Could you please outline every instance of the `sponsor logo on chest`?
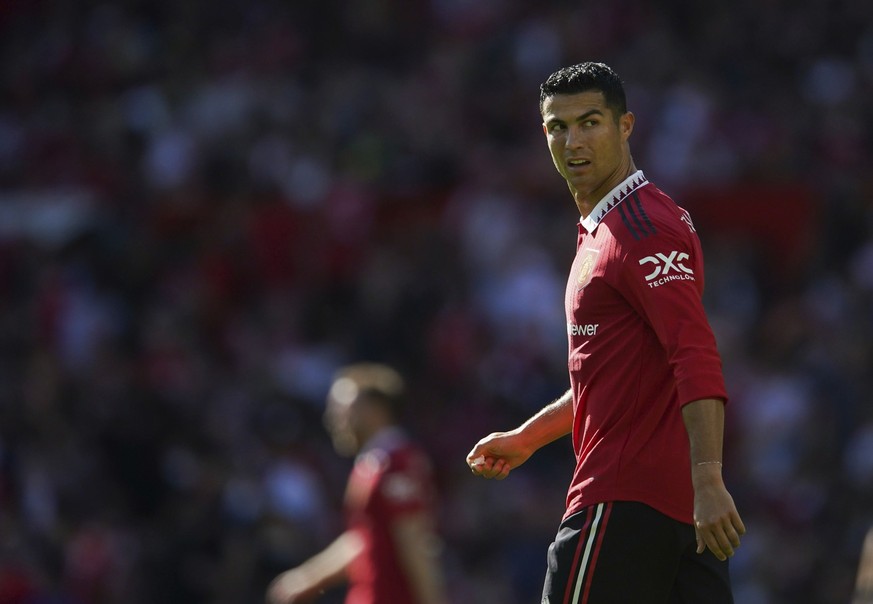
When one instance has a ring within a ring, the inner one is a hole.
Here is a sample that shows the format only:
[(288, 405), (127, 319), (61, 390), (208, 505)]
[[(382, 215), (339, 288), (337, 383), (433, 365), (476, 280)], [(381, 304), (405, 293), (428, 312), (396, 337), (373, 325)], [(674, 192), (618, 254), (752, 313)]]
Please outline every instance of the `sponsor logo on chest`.
[(568, 323), (568, 334), (572, 336), (595, 336), (599, 325), (599, 323), (580, 325), (572, 323)]

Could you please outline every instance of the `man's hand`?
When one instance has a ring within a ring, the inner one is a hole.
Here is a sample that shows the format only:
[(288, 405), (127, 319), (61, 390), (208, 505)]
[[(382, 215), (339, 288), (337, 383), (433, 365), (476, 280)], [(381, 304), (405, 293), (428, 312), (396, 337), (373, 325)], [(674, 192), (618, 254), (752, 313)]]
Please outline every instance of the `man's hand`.
[(360, 554), (364, 547), (363, 540), (357, 532), (348, 529), (322, 551), (309, 559), (299, 566), (278, 575), (267, 588), (266, 604), (298, 604), (310, 602), (328, 588), (344, 580), (347, 567)]
[(522, 444), (521, 439), (517, 431), (493, 433), (479, 441), (467, 456), (467, 464), (475, 475), (490, 479), (502, 480), (506, 478), (512, 470), (523, 464), (533, 452)]
[(722, 480), (720, 466), (701, 466), (692, 469), (694, 489), (694, 523), (697, 541), (697, 554), (703, 553), (707, 547), (719, 560), (724, 560), (734, 555), (735, 550), (740, 544), (740, 536), (744, 535), (746, 530), (733, 501)]
[(571, 390), (567, 390), (563, 395), (545, 407), (517, 428), (507, 432), (495, 432), (480, 440), (467, 456), (466, 461), (474, 474), (485, 478), (501, 480), (507, 477), (512, 470), (520, 466), (538, 449), (571, 432), (573, 421), (573, 399)]
[(311, 582), (300, 569), (291, 569), (280, 574), (272, 581), (267, 590), (266, 599), (266, 604), (300, 604), (312, 601), (315, 595)]

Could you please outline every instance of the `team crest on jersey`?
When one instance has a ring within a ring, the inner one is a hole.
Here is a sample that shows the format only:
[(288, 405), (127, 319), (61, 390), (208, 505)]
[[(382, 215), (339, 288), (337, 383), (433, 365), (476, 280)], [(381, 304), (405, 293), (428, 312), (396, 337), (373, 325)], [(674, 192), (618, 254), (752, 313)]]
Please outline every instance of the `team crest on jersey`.
[(598, 249), (585, 248), (580, 255), (580, 259), (579, 270), (576, 282), (576, 287), (577, 291), (582, 289), (590, 283), (599, 253)]

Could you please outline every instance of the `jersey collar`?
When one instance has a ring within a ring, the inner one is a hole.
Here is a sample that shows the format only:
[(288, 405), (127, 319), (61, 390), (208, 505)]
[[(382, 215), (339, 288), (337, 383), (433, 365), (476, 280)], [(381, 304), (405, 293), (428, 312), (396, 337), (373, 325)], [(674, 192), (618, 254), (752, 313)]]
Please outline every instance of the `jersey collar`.
[(374, 450), (388, 450), (393, 449), (406, 440), (405, 432), (399, 426), (390, 426), (380, 430), (364, 443), (358, 455), (364, 455)]
[(648, 181), (641, 170), (637, 170), (618, 185), (600, 200), (587, 217), (579, 219), (581, 224), (590, 234), (594, 231), (609, 211), (619, 204), (625, 198), (635, 191), (648, 183)]

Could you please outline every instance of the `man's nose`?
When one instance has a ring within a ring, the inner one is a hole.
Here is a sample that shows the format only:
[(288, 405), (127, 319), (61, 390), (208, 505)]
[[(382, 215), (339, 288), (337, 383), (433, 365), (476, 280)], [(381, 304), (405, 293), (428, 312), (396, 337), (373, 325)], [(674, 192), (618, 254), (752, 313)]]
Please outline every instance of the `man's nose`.
[(572, 126), (567, 130), (566, 145), (569, 148), (577, 148), (582, 145), (583, 139), (583, 133), (581, 128)]

